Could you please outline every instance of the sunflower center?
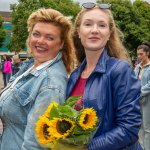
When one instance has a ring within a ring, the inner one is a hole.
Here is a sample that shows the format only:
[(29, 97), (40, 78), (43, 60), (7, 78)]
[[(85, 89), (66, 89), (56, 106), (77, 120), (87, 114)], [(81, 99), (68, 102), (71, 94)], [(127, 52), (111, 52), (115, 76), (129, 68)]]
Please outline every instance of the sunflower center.
[(86, 124), (88, 121), (88, 117), (89, 115), (87, 113), (84, 119), (83, 124)]
[(49, 135), (49, 132), (47, 130), (49, 126), (46, 124), (44, 124), (43, 129), (43, 134), (46, 139), (48, 139)]
[(58, 121), (57, 126), (57, 131), (62, 134), (67, 133), (65, 132), (71, 128), (71, 123), (65, 120), (61, 120), (63, 121)]

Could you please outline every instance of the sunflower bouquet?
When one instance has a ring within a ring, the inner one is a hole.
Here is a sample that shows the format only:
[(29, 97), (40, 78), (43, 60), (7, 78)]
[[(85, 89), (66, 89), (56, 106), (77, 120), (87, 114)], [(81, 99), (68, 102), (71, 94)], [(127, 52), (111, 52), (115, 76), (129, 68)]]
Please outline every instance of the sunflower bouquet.
[(81, 109), (80, 102), (82, 101), (81, 97), (76, 96), (76, 97), (72, 96), (67, 99), (62, 105), (57, 104), (59, 103), (54, 102), (50, 104), (45, 112), (39, 119), (36, 124), (36, 135), (39, 143), (45, 147), (49, 148), (53, 150), (68, 150), (81, 149), (87, 146), (93, 136), (95, 131), (96, 131), (98, 120), (98, 116), (97, 118), (96, 111), (92, 108), (86, 108)]

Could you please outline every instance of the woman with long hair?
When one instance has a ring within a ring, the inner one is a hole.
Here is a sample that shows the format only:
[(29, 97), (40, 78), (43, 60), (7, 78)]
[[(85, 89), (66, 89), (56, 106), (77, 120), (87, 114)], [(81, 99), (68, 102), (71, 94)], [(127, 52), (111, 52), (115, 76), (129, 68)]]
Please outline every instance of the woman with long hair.
[(110, 10), (111, 4), (106, 4), (84, 3), (83, 8), (79, 13), (76, 18), (74, 30), (73, 34), (74, 42), (77, 58), (79, 63), (79, 67), (71, 74), (68, 84), (67, 89), (67, 97), (72, 96), (82, 96), (82, 101), (76, 103), (75, 106), (79, 105), (85, 108), (88, 107), (93, 107), (97, 112), (100, 121), (98, 125), (98, 128), (93, 138), (89, 144), (87, 149), (90, 150), (140, 150), (142, 149), (138, 141), (138, 133), (140, 128), (141, 122), (140, 101), (139, 103), (140, 93), (140, 82), (136, 78), (132, 70), (127, 52), (121, 41), (121, 32), (117, 28), (111, 12)]

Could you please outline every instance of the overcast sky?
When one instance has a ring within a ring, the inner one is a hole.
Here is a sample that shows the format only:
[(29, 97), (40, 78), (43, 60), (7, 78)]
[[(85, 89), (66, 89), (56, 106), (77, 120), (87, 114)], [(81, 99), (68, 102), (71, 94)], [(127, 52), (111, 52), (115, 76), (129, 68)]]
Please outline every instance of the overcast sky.
[[(19, 1), (17, 0), (0, 0), (0, 11), (9, 11), (9, 5), (13, 3), (17, 3)], [(88, 1), (92, 2), (96, 2), (96, 0), (73, 0), (79, 2), (82, 4), (84, 2), (90, 2)], [(149, 2), (150, 4), (150, 0), (146, 0)]]
[[(0, 11), (9, 11), (9, 5), (13, 3), (17, 3), (19, 1), (17, 0), (0, 0)], [(96, 0), (75, 0), (73, 1), (80, 2), (82, 4), (84, 2), (90, 2), (88, 1), (92, 2), (96, 2)]]

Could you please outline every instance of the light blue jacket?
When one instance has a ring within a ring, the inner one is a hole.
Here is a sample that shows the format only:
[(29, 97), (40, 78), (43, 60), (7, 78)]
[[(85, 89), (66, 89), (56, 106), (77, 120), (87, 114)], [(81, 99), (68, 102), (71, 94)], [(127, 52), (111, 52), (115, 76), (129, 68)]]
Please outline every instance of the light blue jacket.
[[(35, 132), (35, 125), (40, 115), (42, 115), (45, 110), (52, 101), (55, 101), (59, 103), (63, 103), (65, 99), (65, 95), (67, 80), (67, 74), (63, 62), (61, 58), (61, 54), (60, 53), (56, 60), (50, 64), (46, 67), (40, 70), (36, 70), (28, 75), (20, 79), (18, 83), (15, 86), (13, 90), (2, 99), (0, 97), (0, 116), (5, 124), (3, 133), (0, 139), (0, 150), (43, 150), (46, 148), (41, 147), (38, 143), (36, 139)], [(33, 59), (26, 62), (25, 63), (20, 71), (16, 75), (11, 78), (10, 82), (13, 82), (16, 77), (20, 75), (33, 65)]]
[[(141, 94), (143, 101), (147, 101), (149, 99), (150, 101), (150, 64), (148, 65), (147, 65), (142, 69), (144, 69), (143, 72), (141, 80)], [(137, 78), (140, 70), (140, 64), (138, 64), (135, 69), (134, 71), (135, 71), (136, 76)]]

